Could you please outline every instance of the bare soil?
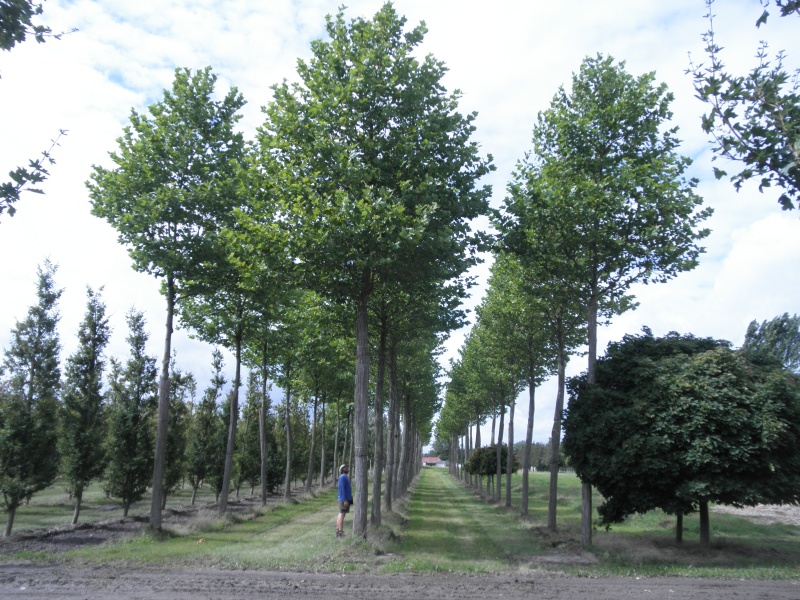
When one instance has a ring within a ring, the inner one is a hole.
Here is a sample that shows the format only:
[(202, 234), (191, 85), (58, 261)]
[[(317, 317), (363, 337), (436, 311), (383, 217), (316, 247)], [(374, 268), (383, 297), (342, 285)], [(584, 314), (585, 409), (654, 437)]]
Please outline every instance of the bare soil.
[[(0, 542), (0, 554), (7, 556), (0, 564), (0, 598), (86, 598), (199, 600), (222, 598), (316, 598), (357, 600), (378, 598), (395, 599), (445, 598), (518, 600), (533, 598), (612, 600), (632, 598), (704, 600), (756, 599), (763, 600), (797, 600), (800, 596), (800, 581), (757, 581), (675, 578), (578, 578), (529, 567), (497, 575), (395, 575), (298, 573), (140, 566), (136, 565), (82, 565), (56, 562), (42, 563), (14, 558), (22, 552), (56, 552), (109, 541), (137, 533), (144, 524), (142, 518), (129, 518), (18, 533)], [(735, 511), (751, 519), (768, 519), (800, 524), (800, 507), (754, 507)], [(213, 515), (213, 507), (199, 507), (164, 512), (164, 526), (175, 528), (191, 527), (191, 523)], [(257, 507), (255, 498), (232, 501), (233, 512), (245, 513)]]

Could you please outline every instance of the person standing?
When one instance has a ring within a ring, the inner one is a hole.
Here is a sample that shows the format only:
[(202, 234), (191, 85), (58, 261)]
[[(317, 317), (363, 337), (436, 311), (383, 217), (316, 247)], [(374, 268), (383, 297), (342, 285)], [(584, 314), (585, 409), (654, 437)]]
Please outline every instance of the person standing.
[(339, 469), (338, 490), (338, 494), (339, 512), (336, 523), (336, 535), (338, 539), (344, 536), (343, 527), (345, 516), (349, 511), (353, 501), (351, 484), (348, 476), (349, 468), (347, 464), (342, 464)]

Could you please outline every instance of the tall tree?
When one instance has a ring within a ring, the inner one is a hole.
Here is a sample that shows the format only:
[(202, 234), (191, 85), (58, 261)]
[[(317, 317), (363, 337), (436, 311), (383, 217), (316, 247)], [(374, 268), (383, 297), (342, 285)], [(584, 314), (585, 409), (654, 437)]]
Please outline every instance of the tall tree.
[[(691, 161), (677, 153), (677, 128), (665, 128), (672, 114), (669, 108), (673, 97), (664, 84), (656, 85), (654, 72), (635, 77), (625, 71), (625, 63), (600, 55), (584, 60), (578, 73), (573, 75), (570, 93), (561, 86), (547, 110), (539, 114), (533, 135), (534, 153), (518, 165), (508, 204), (519, 204), (511, 214), (524, 214), (525, 231), (531, 263), (539, 266), (542, 282), (558, 281), (574, 303), (584, 306), (588, 337), (588, 384), (594, 383), (598, 317), (615, 315), (635, 306), (629, 291), (634, 284), (664, 282), (695, 266), (702, 249), (697, 242), (710, 233), (699, 225), (712, 213), (711, 209), (700, 209), (701, 199), (694, 191), (696, 180), (687, 180), (684, 174)], [(583, 486), (582, 545), (591, 546), (591, 488)]]
[(486, 211), (488, 189), (476, 189), (476, 180), (490, 169), (487, 161), (479, 157), (477, 144), (471, 140), (474, 115), (463, 117), (457, 110), (458, 93), (448, 95), (441, 83), (446, 67), (429, 55), (420, 61), (415, 52), (425, 33), (424, 25), (404, 32), (405, 19), (398, 15), (391, 4), (385, 4), (371, 20), (360, 18), (347, 23), (342, 12), (327, 18), (328, 41), (313, 41), (311, 61), (298, 61), (299, 84), (277, 86), (260, 135), (263, 144), (272, 150), (284, 182), (283, 221), (294, 232), (292, 251), (308, 285), (325, 297), (355, 308), (356, 346), (356, 385), (354, 403), (355, 494), (354, 534), (364, 535), (367, 524), (369, 342), (369, 303), (378, 275), (401, 280), (403, 274), (423, 280), (454, 278), (474, 263), (475, 239), (468, 222)]
[[(709, 29), (703, 36), (708, 64), (690, 65), (689, 73), (693, 76), (696, 97), (708, 105), (708, 113), (702, 117), (702, 129), (713, 138), (715, 158), (721, 157), (742, 164), (744, 168), (730, 177), (737, 192), (746, 180), (759, 179), (759, 192), (776, 185), (784, 191), (777, 200), (784, 210), (795, 209), (800, 198), (800, 88), (796, 74), (784, 67), (785, 51), (780, 51), (772, 58), (766, 42), (762, 42), (757, 53), (758, 64), (746, 75), (732, 73), (723, 62), (723, 49), (717, 42), (712, 11), (713, 0), (706, 0)], [(781, 16), (800, 15), (800, 8), (796, 2), (778, 0), (777, 4), (781, 9)], [(757, 21), (756, 26), (766, 23), (769, 13), (765, 10)], [(714, 172), (717, 179), (727, 176), (727, 172), (715, 166)]]
[(760, 324), (755, 320), (750, 323), (748, 327), (742, 349), (753, 360), (771, 362), (780, 365), (796, 374), (800, 374), (800, 316), (785, 313), (768, 321), (764, 321)]
[(166, 332), (159, 387), (159, 405), (150, 524), (157, 531), (161, 526), (162, 485), (169, 412), (169, 366), (175, 307), (179, 300), (208, 289), (215, 279), (214, 266), (220, 261), (218, 231), (232, 220), (236, 199), (234, 174), (242, 157), (243, 137), (234, 130), (244, 100), (234, 87), (220, 100), (214, 99), (216, 76), (207, 68), (193, 73), (186, 69), (176, 69), (172, 90), (165, 90), (163, 100), (149, 107), (147, 115), (132, 110), (129, 124), (118, 141), (119, 151), (110, 154), (114, 169), (94, 166), (88, 186), (94, 215), (105, 219), (118, 231), (119, 241), (127, 246), (136, 270), (146, 272), (162, 280), (162, 291), (166, 299)]
[(56, 476), (58, 467), (57, 439), (58, 397), (60, 382), (59, 358), (60, 344), (56, 328), (59, 320), (58, 303), (62, 292), (55, 287), (54, 276), (57, 267), (48, 260), (37, 270), (37, 303), (30, 307), (25, 319), (16, 323), (0, 372), (3, 377), (0, 402), (0, 490), (3, 496), (3, 507), (7, 514), (4, 536), (11, 535), (16, 510), (21, 503), (52, 483)]
[(106, 491), (121, 500), (124, 514), (126, 518), (131, 504), (143, 498), (151, 479), (153, 459), (153, 422), (157, 403), (156, 359), (147, 355), (145, 346), (149, 337), (145, 330), (145, 320), (143, 314), (132, 309), (126, 318), (129, 329), (128, 341), (130, 353), (124, 367), (113, 358), (110, 362), (109, 387), (109, 410), (107, 424), (106, 448), (108, 460), (104, 479)]
[(83, 492), (90, 482), (100, 476), (105, 468), (105, 399), (102, 390), (102, 380), (104, 365), (104, 352), (110, 333), (106, 309), (99, 292), (95, 293), (92, 289), (87, 288), (87, 310), (78, 332), (78, 350), (67, 360), (65, 381), (63, 385), (61, 419), (62, 429), (59, 439), (59, 449), (61, 457), (61, 474), (67, 481), (70, 491), (76, 500), (72, 523), (77, 524), (80, 514)]

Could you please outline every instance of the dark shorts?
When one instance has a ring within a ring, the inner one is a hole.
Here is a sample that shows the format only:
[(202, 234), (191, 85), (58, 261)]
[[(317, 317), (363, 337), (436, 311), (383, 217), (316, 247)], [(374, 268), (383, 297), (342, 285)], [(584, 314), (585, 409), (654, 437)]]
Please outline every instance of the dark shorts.
[(339, 510), (341, 514), (346, 514), (348, 513), (350, 509), (351, 503), (350, 503), (346, 501), (340, 501), (339, 504)]

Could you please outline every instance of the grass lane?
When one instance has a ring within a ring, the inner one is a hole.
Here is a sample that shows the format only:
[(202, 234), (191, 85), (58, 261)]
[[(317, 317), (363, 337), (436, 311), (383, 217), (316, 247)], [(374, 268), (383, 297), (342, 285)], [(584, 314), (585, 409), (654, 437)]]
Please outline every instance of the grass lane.
[(408, 523), (399, 549), (403, 559), (388, 568), (396, 570), (479, 572), (504, 570), (543, 550), (541, 544), (527, 528), (521, 527), (517, 517), (504, 509), (484, 503), (442, 469), (424, 469), (410, 501), (406, 506)]

